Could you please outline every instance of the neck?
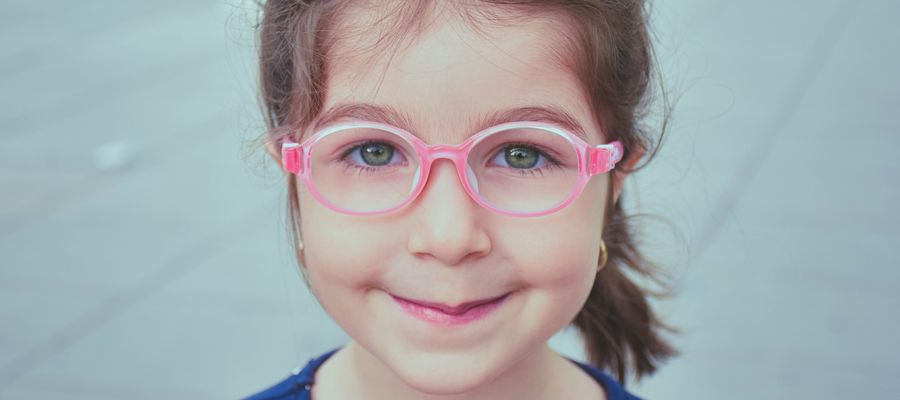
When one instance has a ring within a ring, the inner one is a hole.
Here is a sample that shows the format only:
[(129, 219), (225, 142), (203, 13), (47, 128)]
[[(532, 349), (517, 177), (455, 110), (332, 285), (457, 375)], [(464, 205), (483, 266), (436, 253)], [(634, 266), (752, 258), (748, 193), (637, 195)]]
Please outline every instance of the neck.
[(351, 341), (323, 365), (322, 370), (334, 360), (330, 369), (339, 385), (330, 385), (317, 379), (317, 383), (323, 383), (322, 392), (341, 391), (341, 395), (332, 397), (318, 391), (313, 394), (322, 394), (322, 400), (333, 398), (418, 400), (484, 400), (543, 399), (555, 398), (555, 389), (550, 386), (560, 381), (559, 372), (564, 368), (563, 359), (545, 344), (537, 347), (495, 378), (464, 392), (452, 394), (431, 394), (420, 391), (408, 385), (381, 361), (355, 342)]

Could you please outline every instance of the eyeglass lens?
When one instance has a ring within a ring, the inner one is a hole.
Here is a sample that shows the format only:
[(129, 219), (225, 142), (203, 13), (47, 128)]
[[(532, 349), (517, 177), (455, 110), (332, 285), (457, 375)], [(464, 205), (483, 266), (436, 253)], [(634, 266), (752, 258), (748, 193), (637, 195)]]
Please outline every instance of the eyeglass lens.
[[(578, 156), (576, 146), (562, 135), (539, 128), (516, 128), (496, 132), (482, 139), (472, 148), (467, 161), (467, 171), (473, 191), (493, 207), (521, 213), (538, 212), (552, 208), (567, 199), (577, 185), (579, 174)], [(349, 128), (331, 133), (317, 141), (310, 150), (311, 162), (309, 173), (315, 189), (331, 203), (341, 208), (358, 212), (375, 212), (392, 208), (406, 201), (413, 193), (424, 174), (421, 170), (421, 161), (412, 144), (397, 134), (376, 128)]]

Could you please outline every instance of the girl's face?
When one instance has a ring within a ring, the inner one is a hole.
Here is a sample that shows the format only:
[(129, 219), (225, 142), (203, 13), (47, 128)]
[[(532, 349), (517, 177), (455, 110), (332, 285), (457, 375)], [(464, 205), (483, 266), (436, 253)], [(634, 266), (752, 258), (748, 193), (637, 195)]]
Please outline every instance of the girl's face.
[[(357, 343), (410, 387), (430, 393), (461, 392), (492, 381), (544, 345), (549, 338), (572, 320), (584, 304), (595, 279), (609, 174), (594, 177), (574, 204), (551, 215), (531, 218), (508, 217), (483, 208), (467, 196), (452, 163), (444, 158), (433, 165), (427, 186), (415, 202), (396, 212), (378, 216), (349, 216), (325, 208), (299, 183), (301, 231), (305, 246), (304, 259), (310, 286), (327, 312)], [(350, 102), (390, 108), (407, 116), (409, 126), (401, 126), (430, 143), (459, 144), (478, 129), (472, 124), (482, 115), (524, 107), (552, 107), (569, 113), (587, 132), (590, 145), (606, 143), (594, 121), (575, 75), (559, 62), (565, 42), (553, 20), (533, 19), (503, 27), (484, 23), (476, 30), (459, 18), (436, 22), (391, 57), (390, 50), (373, 58), (371, 43), (359, 42), (368, 35), (337, 41), (329, 54), (324, 112)], [(451, 325), (429, 322), (411, 315), (394, 297), (451, 305), (509, 294), (502, 303), (485, 317), (467, 323)]]

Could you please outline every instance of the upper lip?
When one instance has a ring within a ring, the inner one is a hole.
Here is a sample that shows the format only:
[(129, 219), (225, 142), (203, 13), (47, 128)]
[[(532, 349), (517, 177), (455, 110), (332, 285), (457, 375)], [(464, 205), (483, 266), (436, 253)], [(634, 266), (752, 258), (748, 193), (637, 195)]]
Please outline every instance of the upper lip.
[(441, 303), (410, 299), (394, 295), (394, 297), (405, 301), (414, 303), (439, 310), (449, 314), (458, 314), (463, 313), (472, 308), (477, 306), (496, 301), (508, 295), (508, 293), (502, 295), (473, 301), (464, 302), (455, 306), (451, 306)]

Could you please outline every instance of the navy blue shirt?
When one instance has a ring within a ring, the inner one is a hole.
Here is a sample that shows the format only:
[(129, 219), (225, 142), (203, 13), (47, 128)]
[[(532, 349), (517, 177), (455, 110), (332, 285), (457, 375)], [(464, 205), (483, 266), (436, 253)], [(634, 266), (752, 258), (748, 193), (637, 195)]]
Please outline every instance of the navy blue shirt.
[[(310, 392), (314, 379), (314, 375), (318, 367), (340, 348), (336, 348), (316, 358), (311, 359), (303, 369), (296, 372), (287, 378), (271, 387), (247, 398), (244, 400), (310, 400)], [(597, 367), (567, 358), (572, 362), (579, 366), (601, 384), (605, 391), (608, 400), (640, 400), (639, 398), (625, 391), (623, 387), (613, 378)]]

